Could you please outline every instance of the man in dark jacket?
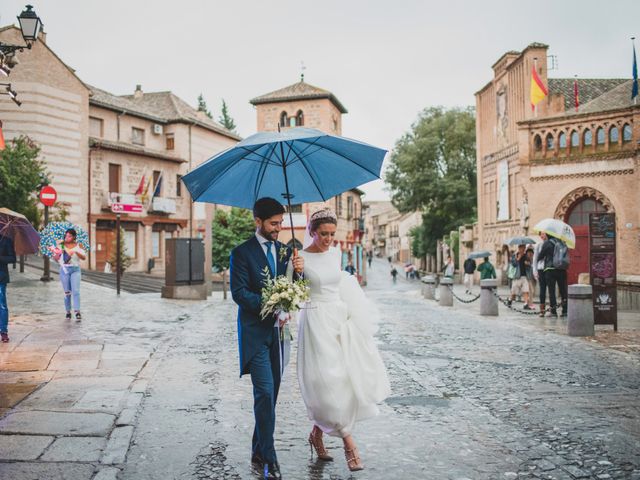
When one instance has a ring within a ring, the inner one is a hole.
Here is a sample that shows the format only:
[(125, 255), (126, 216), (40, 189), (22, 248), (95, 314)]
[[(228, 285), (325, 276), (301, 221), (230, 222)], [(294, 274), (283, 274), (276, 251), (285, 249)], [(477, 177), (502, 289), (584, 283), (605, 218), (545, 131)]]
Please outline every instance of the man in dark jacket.
[(464, 279), (465, 293), (469, 294), (471, 293), (471, 289), (473, 285), (473, 276), (476, 269), (476, 264), (475, 259), (467, 258), (463, 264), (464, 274)]
[(0, 338), (3, 343), (9, 342), (8, 331), (8, 321), (9, 315), (6, 294), (6, 287), (9, 282), (9, 273), (8, 264), (15, 264), (16, 258), (12, 240), (8, 237), (0, 235)]
[(557, 316), (556, 284), (558, 287), (562, 304), (562, 312), (561, 316), (567, 317), (567, 271), (563, 269), (554, 268), (553, 262), (554, 250), (559, 239), (548, 235), (543, 232), (540, 235), (544, 241), (540, 250), (538, 260), (544, 260), (544, 270), (545, 282), (549, 291), (550, 310), (551, 316)]

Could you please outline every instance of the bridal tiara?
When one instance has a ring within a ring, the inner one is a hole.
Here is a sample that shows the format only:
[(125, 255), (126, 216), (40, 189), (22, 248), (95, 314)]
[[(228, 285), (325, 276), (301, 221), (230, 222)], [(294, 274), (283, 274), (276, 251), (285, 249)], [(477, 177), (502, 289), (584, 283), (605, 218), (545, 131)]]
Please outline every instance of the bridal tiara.
[(331, 210), (327, 208), (323, 209), (322, 209), (315, 212), (311, 215), (310, 220), (316, 220), (324, 218), (329, 218), (333, 219), (337, 222), (337, 215)]

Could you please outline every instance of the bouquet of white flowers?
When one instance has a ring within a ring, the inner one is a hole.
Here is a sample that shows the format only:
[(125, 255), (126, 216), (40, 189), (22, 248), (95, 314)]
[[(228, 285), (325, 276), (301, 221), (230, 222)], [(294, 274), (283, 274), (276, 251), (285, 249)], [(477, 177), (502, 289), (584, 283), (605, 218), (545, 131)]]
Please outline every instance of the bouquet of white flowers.
[(265, 277), (264, 285), (261, 292), (262, 300), (261, 316), (263, 319), (269, 316), (282, 312), (294, 313), (300, 309), (300, 304), (309, 300), (310, 292), (307, 280), (297, 280), (293, 281), (283, 275), (272, 278), (267, 266), (262, 273)]

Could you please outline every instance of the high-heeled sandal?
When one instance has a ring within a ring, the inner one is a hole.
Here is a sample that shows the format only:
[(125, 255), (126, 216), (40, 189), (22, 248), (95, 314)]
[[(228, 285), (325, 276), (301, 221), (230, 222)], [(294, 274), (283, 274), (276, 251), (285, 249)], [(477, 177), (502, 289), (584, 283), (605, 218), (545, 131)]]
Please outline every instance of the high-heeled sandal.
[[(317, 455), (320, 460), (327, 461), (333, 461), (333, 458), (328, 452), (324, 446), (322, 438), (322, 431), (318, 429), (314, 425), (314, 428), (308, 437), (308, 441), (310, 445), (311, 455), (313, 458), (313, 450), (315, 449)], [(320, 435), (315, 434), (316, 431), (320, 431)]]
[(356, 447), (352, 449), (347, 449), (345, 445), (344, 452), (345, 450), (345, 456), (347, 463), (347, 465), (350, 471), (359, 471), (364, 469), (364, 465), (363, 465), (359, 456), (359, 453)]

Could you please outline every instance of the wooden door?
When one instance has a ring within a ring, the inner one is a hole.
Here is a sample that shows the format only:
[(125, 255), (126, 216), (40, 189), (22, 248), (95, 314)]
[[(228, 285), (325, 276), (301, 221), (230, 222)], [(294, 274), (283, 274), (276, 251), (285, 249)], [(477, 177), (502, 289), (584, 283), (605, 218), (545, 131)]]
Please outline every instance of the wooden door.
[(576, 249), (569, 249), (570, 259), (570, 265), (568, 271), (568, 284), (577, 284), (579, 273), (589, 273), (589, 238), (588, 225), (577, 225), (573, 227), (576, 237)]
[(96, 230), (96, 246), (95, 250), (96, 258), (96, 270), (100, 271), (104, 271), (105, 263), (109, 260), (115, 237), (115, 232), (111, 230)]

